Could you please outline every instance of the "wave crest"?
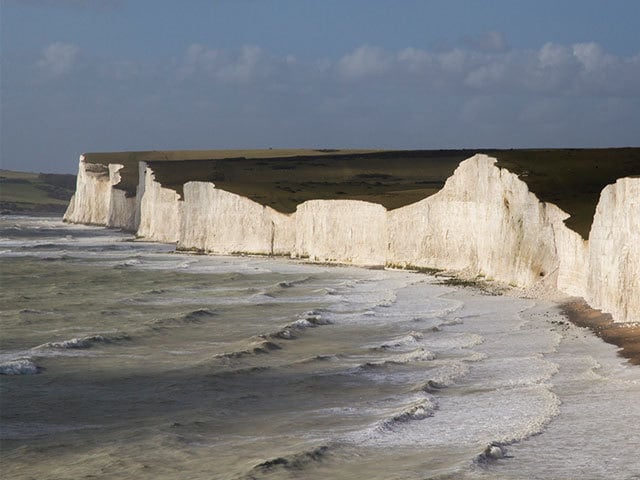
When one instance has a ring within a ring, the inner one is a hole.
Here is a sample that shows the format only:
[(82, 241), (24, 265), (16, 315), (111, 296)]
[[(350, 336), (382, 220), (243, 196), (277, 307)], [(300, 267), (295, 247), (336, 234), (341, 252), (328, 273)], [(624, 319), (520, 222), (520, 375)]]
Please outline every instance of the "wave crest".
[[(329, 446), (321, 446), (311, 450), (298, 453), (284, 457), (279, 457), (268, 460), (257, 465), (251, 470), (251, 473), (267, 473), (279, 468), (283, 468), (289, 470), (299, 470), (314, 462), (320, 461), (324, 457), (326, 456), (329, 450)], [(248, 478), (252, 478), (250, 475)]]
[(88, 349), (99, 343), (109, 344), (121, 340), (127, 340), (131, 338), (125, 334), (105, 335), (97, 334), (83, 337), (76, 337), (71, 339), (55, 342), (50, 342), (34, 347), (34, 350), (50, 348), (59, 349)]
[(176, 317), (162, 318), (153, 319), (145, 323), (152, 329), (159, 329), (173, 327), (178, 327), (182, 325), (195, 324), (203, 323), (207, 319), (215, 316), (219, 314), (214, 310), (206, 308), (201, 308)]
[(494, 462), (497, 460), (507, 457), (507, 450), (505, 445), (499, 442), (491, 442), (483, 451), (483, 452), (476, 456), (474, 461), (479, 464), (485, 464)]
[(437, 407), (430, 399), (424, 399), (419, 402), (411, 405), (400, 412), (394, 415), (390, 418), (383, 421), (379, 427), (382, 430), (386, 431), (393, 430), (398, 426), (407, 422), (423, 420), (432, 416), (434, 413)]
[(311, 312), (306, 312), (300, 316), (300, 318), (286, 325), (279, 330), (269, 334), (259, 336), (265, 339), (281, 339), (288, 340), (296, 338), (296, 331), (301, 331), (308, 328), (315, 328), (319, 326), (332, 324), (329, 320), (323, 319), (319, 313), (315, 311), (309, 311)]
[(418, 385), (412, 391), (419, 392), (434, 393), (453, 384), (457, 379), (465, 376), (469, 373), (470, 368), (466, 363), (460, 362), (456, 362), (448, 365), (430, 379), (425, 382)]
[(393, 355), (381, 361), (368, 362), (361, 366), (361, 368), (368, 369), (372, 369), (379, 368), (391, 365), (402, 365), (413, 362), (430, 361), (435, 359), (435, 354), (421, 347), (411, 351), (394, 355)]
[(385, 343), (373, 349), (377, 350), (384, 350), (395, 349), (409, 346), (414, 345), (420, 341), (424, 336), (421, 332), (413, 331), (407, 334), (400, 337), (393, 339), (390, 343)]
[(27, 358), (17, 359), (5, 362), (0, 364), (0, 375), (31, 375), (39, 373), (42, 371), (42, 368), (36, 365), (31, 359)]
[(201, 308), (203, 309), (198, 309), (188, 313), (183, 316), (184, 319), (188, 321), (197, 322), (201, 321), (206, 318), (212, 317), (217, 315), (217, 312), (211, 309), (205, 308)]
[(272, 351), (281, 349), (281, 346), (273, 342), (263, 338), (261, 341), (254, 342), (247, 348), (242, 350), (218, 354), (214, 356), (214, 358), (221, 359), (235, 359), (253, 355), (266, 354)]

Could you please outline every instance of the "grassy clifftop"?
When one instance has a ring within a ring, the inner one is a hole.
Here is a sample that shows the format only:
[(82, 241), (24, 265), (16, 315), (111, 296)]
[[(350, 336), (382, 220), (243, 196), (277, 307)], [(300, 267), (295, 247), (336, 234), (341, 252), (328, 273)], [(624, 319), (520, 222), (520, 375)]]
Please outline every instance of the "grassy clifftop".
[(601, 190), (621, 177), (640, 176), (640, 148), (609, 148), (605, 149), (534, 149), (502, 150), (492, 149), (393, 151), (359, 150), (283, 150), (279, 149), (245, 150), (150, 151), (142, 152), (96, 153), (85, 154), (85, 162), (101, 164), (119, 163), (125, 166), (121, 171), (122, 181), (117, 187), (134, 196), (138, 180), (138, 161), (145, 161), (152, 167), (157, 181), (182, 195), (183, 184), (189, 181), (207, 181), (213, 183), (219, 188), (241, 195), (285, 213), (292, 213), (300, 203), (313, 199), (353, 199), (378, 203), (389, 209), (395, 209), (423, 199), (439, 191), (460, 162), (476, 153), (486, 153), (499, 159), (497, 165), (518, 175), (540, 200), (554, 203), (571, 215), (566, 224), (587, 239)]
[(0, 212), (5, 213), (22, 213), (26, 214), (49, 213), (60, 214), (64, 212), (75, 189), (77, 178), (73, 175), (49, 174), (41, 174), (0, 170)]
[(285, 213), (292, 213), (301, 202), (314, 199), (347, 199), (368, 201), (381, 204), (389, 209), (401, 207), (425, 198), (439, 191), (461, 161), (471, 155), (466, 151), (418, 151), (382, 152), (328, 154), (324, 155), (301, 155), (266, 158), (234, 158), (208, 162), (196, 161), (182, 162), (179, 167), (167, 162), (150, 162), (156, 180), (181, 194), (183, 184), (190, 180), (209, 181), (224, 190), (241, 195)]
[(119, 171), (122, 179), (118, 187), (126, 192), (128, 196), (134, 196), (138, 181), (138, 162), (168, 163), (180, 162), (180, 167), (173, 166), (175, 173), (187, 169), (185, 177), (191, 169), (184, 162), (217, 161), (240, 161), (262, 159), (301, 157), (338, 156), (359, 153), (373, 152), (373, 150), (299, 149), (249, 149), (245, 150), (163, 150), (120, 152), (106, 152), (84, 153), (85, 163), (108, 165), (113, 164), (120, 164), (124, 167)]
[(634, 176), (640, 176), (640, 148), (613, 148), (609, 149), (543, 149), (521, 150), (502, 150), (488, 153), (498, 158), (497, 166), (504, 168), (518, 175), (528, 186), (531, 191), (541, 200), (555, 204), (571, 215), (565, 222), (568, 227), (581, 234), (583, 238), (587, 239), (601, 190), (607, 185), (614, 183), (618, 178)]

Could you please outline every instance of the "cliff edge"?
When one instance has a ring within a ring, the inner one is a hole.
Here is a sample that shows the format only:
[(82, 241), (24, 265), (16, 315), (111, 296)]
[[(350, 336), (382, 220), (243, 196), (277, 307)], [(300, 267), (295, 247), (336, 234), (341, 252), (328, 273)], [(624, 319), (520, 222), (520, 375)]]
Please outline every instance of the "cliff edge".
[[(269, 158), (188, 159), (189, 165), (148, 155), (128, 161), (121, 153), (111, 161), (106, 153), (96, 163), (81, 155), (76, 192), (65, 215), (65, 221), (125, 228), (148, 240), (176, 243), (178, 249), (223, 254), (285, 255), (312, 261), (374, 266), (413, 267), (460, 270), (469, 275), (479, 275), (524, 288), (554, 288), (567, 295), (583, 297), (593, 307), (611, 313), (617, 322), (640, 322), (640, 164), (635, 159), (640, 149), (629, 149), (633, 161), (612, 166), (608, 161), (601, 165), (604, 173), (590, 179), (581, 187), (563, 192), (555, 177), (543, 182), (549, 165), (539, 153), (528, 163), (511, 151), (462, 157), (470, 152), (397, 152), (395, 163), (392, 152), (350, 152), (279, 156), (271, 164)], [(557, 194), (571, 214), (554, 203), (540, 199)], [(568, 180), (575, 183), (575, 163), (570, 163)], [(622, 171), (630, 174), (602, 187)], [(293, 172), (297, 162), (308, 175)], [(590, 172), (600, 164), (582, 166)], [(529, 174), (537, 179), (527, 183)], [(260, 163), (266, 173), (261, 178)], [(555, 190), (547, 187), (555, 182)]]

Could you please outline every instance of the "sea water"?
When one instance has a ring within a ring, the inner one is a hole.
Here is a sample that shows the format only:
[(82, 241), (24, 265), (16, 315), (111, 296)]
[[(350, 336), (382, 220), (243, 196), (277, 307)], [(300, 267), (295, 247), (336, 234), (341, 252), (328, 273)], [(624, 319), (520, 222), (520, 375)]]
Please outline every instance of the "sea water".
[(177, 254), (173, 246), (134, 241), (131, 235), (112, 230), (63, 224), (55, 218), (2, 217), (0, 221), (1, 327), (0, 350), (2, 469), (4, 478), (259, 479), (640, 479), (640, 368), (628, 365), (611, 346), (567, 322), (552, 304), (443, 286), (433, 277), (411, 272), (311, 265), (284, 259)]

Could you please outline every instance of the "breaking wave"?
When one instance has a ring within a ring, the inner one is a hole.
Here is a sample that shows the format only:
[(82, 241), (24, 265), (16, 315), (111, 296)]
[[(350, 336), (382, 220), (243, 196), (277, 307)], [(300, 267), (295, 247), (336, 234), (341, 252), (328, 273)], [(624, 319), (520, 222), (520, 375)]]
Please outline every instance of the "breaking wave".
[(99, 334), (82, 337), (78, 337), (66, 340), (55, 342), (50, 342), (36, 346), (34, 350), (50, 348), (57, 349), (87, 349), (92, 347), (97, 344), (107, 344), (122, 340), (127, 340), (131, 338), (126, 334), (103, 335)]
[(188, 321), (197, 322), (201, 321), (204, 319), (212, 317), (217, 315), (216, 311), (210, 309), (204, 308), (202, 309), (198, 309), (188, 313), (183, 316), (184, 319)]
[(305, 358), (297, 362), (294, 363), (299, 364), (308, 364), (318, 362), (325, 362), (334, 361), (338, 360), (339, 357), (335, 355), (324, 355), (320, 354), (312, 357)]
[(279, 288), (290, 288), (299, 285), (303, 284), (309, 281), (313, 277), (305, 277), (297, 280), (283, 281), (282, 281), (277, 284)]
[(475, 464), (485, 465), (491, 463), (508, 456), (507, 453), (506, 445), (499, 442), (491, 442), (483, 451), (482, 453), (478, 454), (474, 460)]
[(374, 347), (374, 350), (384, 350), (395, 349), (409, 346), (417, 344), (424, 337), (422, 333), (413, 331), (405, 335), (397, 338), (388, 343), (383, 344), (378, 347)]
[(42, 368), (36, 365), (31, 359), (27, 358), (23, 358), (21, 359), (17, 359), (1, 363), (0, 366), (0, 375), (31, 375), (39, 373), (42, 371)]
[(417, 384), (412, 391), (419, 392), (434, 393), (452, 385), (456, 380), (465, 376), (469, 373), (470, 368), (465, 362), (453, 362), (439, 368), (437, 373), (425, 382)]
[(316, 311), (309, 311), (304, 313), (296, 320), (286, 325), (275, 332), (258, 335), (247, 347), (236, 351), (221, 353), (214, 356), (215, 359), (237, 359), (253, 355), (257, 355), (269, 353), (283, 348), (277, 341), (282, 340), (291, 340), (296, 338), (297, 334), (308, 328), (315, 328), (322, 325), (329, 325), (331, 322), (322, 318), (321, 314)]
[(329, 325), (333, 322), (322, 318), (321, 314), (315, 311), (304, 312), (297, 320), (286, 325), (275, 332), (267, 334), (261, 335), (260, 338), (281, 339), (288, 340), (296, 338), (296, 332), (300, 332), (308, 328), (315, 328), (324, 325)]
[(412, 351), (393, 355), (381, 361), (374, 361), (363, 364), (360, 368), (367, 370), (368, 369), (374, 369), (392, 365), (403, 365), (411, 362), (430, 361), (435, 359), (436, 357), (434, 353), (427, 350), (421, 347)]
[(293, 470), (300, 470), (313, 463), (321, 460), (329, 453), (329, 447), (325, 445), (310, 450), (297, 453), (287, 456), (274, 458), (258, 464), (249, 472), (245, 478), (250, 479), (255, 478), (253, 474), (263, 474), (272, 472), (278, 469)]
[(212, 357), (218, 359), (235, 359), (253, 355), (267, 354), (272, 351), (281, 349), (281, 346), (271, 341), (264, 339), (262, 339), (251, 343), (247, 348), (242, 350), (218, 354)]
[(432, 416), (437, 408), (437, 405), (427, 398), (425, 398), (407, 407), (390, 418), (383, 420), (377, 429), (384, 431), (392, 431), (399, 425), (412, 421), (425, 419)]
[(215, 310), (204, 308), (192, 311), (177, 317), (159, 318), (148, 321), (146, 325), (152, 329), (158, 329), (181, 326), (191, 324), (198, 324), (202, 323), (207, 319), (219, 315)]
[(138, 258), (132, 258), (118, 264), (114, 267), (120, 269), (133, 267), (141, 265), (144, 262)]

